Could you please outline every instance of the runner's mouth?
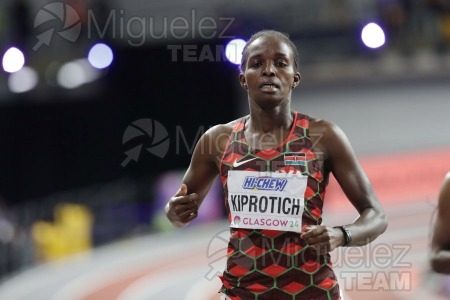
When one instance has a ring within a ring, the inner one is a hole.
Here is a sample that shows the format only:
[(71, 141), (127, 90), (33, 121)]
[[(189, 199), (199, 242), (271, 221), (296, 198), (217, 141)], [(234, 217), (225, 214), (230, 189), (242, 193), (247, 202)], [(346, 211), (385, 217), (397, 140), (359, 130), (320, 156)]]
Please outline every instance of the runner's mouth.
[(260, 88), (277, 88), (278, 90), (279, 86), (276, 84), (272, 83), (262, 83), (264, 84), (260, 85)]

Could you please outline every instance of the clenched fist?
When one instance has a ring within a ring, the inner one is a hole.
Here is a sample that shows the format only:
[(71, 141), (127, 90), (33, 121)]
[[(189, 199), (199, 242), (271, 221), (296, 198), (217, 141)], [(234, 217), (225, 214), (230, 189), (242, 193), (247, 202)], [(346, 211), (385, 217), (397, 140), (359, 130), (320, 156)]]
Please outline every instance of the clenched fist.
[(187, 194), (187, 186), (183, 183), (180, 188), (174, 196), (170, 200), (167, 204), (165, 209), (167, 217), (174, 226), (180, 227), (184, 226), (197, 217), (198, 211), (198, 203), (197, 205), (198, 195), (195, 193)]
[(315, 253), (319, 255), (323, 255), (328, 253), (332, 251), (339, 246), (343, 245), (344, 240), (342, 231), (340, 229), (324, 226), (311, 225), (304, 227), (304, 231), (301, 235), (301, 238), (308, 244)]

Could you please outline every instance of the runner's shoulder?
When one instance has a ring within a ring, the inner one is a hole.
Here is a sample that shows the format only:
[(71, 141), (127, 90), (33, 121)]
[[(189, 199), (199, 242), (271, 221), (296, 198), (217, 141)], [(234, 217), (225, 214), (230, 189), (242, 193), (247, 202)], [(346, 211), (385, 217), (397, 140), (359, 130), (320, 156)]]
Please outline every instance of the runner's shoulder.
[(240, 118), (225, 124), (219, 124), (212, 127), (205, 132), (205, 136), (208, 138), (221, 138), (225, 137), (228, 138), (232, 131), (235, 126), (241, 119)]
[(309, 130), (311, 134), (316, 134), (322, 136), (322, 138), (333, 136), (341, 132), (341, 129), (334, 123), (333, 122), (318, 118), (314, 117), (309, 117)]
[(221, 157), (226, 147), (228, 141), (232, 133), (233, 129), (240, 120), (241, 119), (237, 119), (225, 124), (219, 124), (212, 127), (205, 132), (201, 139), (201, 144), (203, 144), (203, 148), (206, 147), (212, 151), (208, 153), (212, 153), (214, 157)]

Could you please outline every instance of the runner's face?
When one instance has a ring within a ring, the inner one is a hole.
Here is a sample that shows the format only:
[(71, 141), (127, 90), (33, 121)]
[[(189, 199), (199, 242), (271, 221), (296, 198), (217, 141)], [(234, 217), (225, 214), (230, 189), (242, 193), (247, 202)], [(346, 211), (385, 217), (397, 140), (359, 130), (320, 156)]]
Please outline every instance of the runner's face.
[(248, 58), (246, 62), (245, 69), (240, 76), (240, 81), (243, 86), (247, 86), (249, 97), (258, 103), (262, 108), (273, 107), (285, 101), (289, 101), (293, 84), (297, 84), (300, 79), (300, 75), (295, 69), (293, 54), (291, 48), (284, 42), (275, 37), (261, 37), (252, 42), (248, 47)]

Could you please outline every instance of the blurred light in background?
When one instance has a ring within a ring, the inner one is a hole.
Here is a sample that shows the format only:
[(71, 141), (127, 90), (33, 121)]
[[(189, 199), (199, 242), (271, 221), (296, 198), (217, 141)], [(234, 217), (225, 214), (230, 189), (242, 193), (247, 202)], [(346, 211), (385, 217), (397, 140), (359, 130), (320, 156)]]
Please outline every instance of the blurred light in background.
[(237, 65), (241, 63), (242, 56), (242, 52), (245, 46), (246, 42), (242, 39), (232, 39), (227, 45), (225, 50), (225, 54), (228, 60), (232, 63)]
[(85, 77), (83, 67), (78, 63), (74, 62), (70, 62), (63, 65), (60, 69), (57, 76), (57, 80), (60, 85), (65, 88), (71, 89), (76, 88), (82, 85), (85, 81)]
[(94, 68), (91, 65), (86, 59), (79, 59), (62, 65), (57, 74), (57, 81), (59, 85), (65, 88), (69, 89), (73, 89), (78, 87), (82, 85), (93, 81), (99, 78), (99, 72)]
[(6, 72), (13, 73), (19, 71), (24, 65), (25, 61), (24, 54), (18, 49), (14, 47), (12, 47), (5, 52), (2, 63), (3, 63), (3, 68)]
[(367, 47), (375, 49), (380, 47), (384, 45), (385, 43), (385, 35), (383, 30), (380, 26), (375, 23), (368, 23), (363, 29), (361, 33), (361, 38), (364, 43)]
[(39, 80), (37, 72), (31, 67), (26, 66), (14, 73), (8, 78), (8, 86), (11, 92), (16, 93), (23, 93), (31, 90), (37, 86)]
[(108, 45), (101, 43), (94, 45), (89, 52), (88, 56), (88, 60), (92, 66), (98, 69), (102, 69), (108, 67), (112, 63), (113, 59), (113, 54), (112, 50)]
[(69, 203), (61, 203), (55, 207), (54, 214), (55, 215), (54, 222), (40, 221), (35, 222), (32, 226), (32, 237), (35, 242), (37, 258), (42, 261), (48, 261), (63, 258), (69, 255), (86, 251), (91, 249), (92, 243), (92, 232), (93, 216), (91, 210), (84, 205)]

